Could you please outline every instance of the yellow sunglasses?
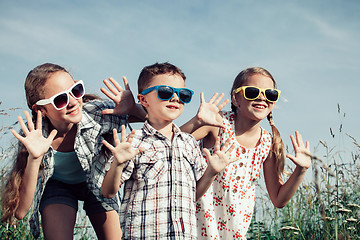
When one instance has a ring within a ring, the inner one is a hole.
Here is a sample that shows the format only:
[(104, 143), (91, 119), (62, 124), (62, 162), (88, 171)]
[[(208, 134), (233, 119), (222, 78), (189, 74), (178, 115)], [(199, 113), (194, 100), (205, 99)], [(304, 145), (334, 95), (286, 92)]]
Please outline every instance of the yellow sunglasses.
[(272, 89), (270, 88), (264, 89), (253, 86), (243, 86), (233, 90), (233, 93), (236, 93), (234, 94), (241, 92), (239, 91), (243, 91), (244, 95), (244, 98), (248, 100), (253, 100), (257, 99), (260, 95), (262, 93), (264, 93), (264, 95), (267, 101), (272, 102), (277, 102), (279, 98), (281, 91), (277, 89)]

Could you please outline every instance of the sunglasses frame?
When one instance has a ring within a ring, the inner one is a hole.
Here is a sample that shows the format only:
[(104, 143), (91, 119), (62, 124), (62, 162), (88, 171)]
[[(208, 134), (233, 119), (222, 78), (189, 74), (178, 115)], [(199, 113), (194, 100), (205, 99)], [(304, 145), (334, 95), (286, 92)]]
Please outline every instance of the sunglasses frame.
[[(175, 93), (177, 93), (179, 99), (182, 103), (186, 104), (191, 102), (194, 91), (191, 90), (186, 88), (175, 88), (170, 86), (164, 85), (158, 85), (146, 89), (141, 92), (140, 94), (145, 95), (149, 93), (154, 90), (156, 90), (157, 96), (160, 100), (166, 101), (171, 100)], [(159, 91), (157, 90), (161, 87), (167, 87), (173, 90), (173, 92), (170, 98), (166, 99), (162, 98), (159, 96)], [(190, 100), (188, 102), (184, 102), (180, 97), (180, 90), (186, 90), (190, 92)]]
[[(238, 88), (234, 90), (233, 89), (233, 93), (240, 93), (238, 92), (243, 91), (244, 98), (248, 100), (254, 100), (258, 99), (261, 93), (263, 93), (265, 97), (266, 100), (270, 102), (274, 103), (278, 101), (281, 93), (281, 90), (269, 88), (263, 89), (258, 87), (252, 86), (242, 86)], [(259, 94), (254, 98), (248, 98), (245, 94), (245, 90), (248, 88), (255, 88), (259, 90)], [(274, 90), (278, 92), (278, 96), (277, 100), (273, 101), (268, 99), (266, 95), (266, 91), (269, 90), (275, 91)]]
[[(51, 97), (47, 99), (43, 99), (36, 102), (36, 105), (42, 106), (51, 103), (54, 107), (57, 110), (61, 110), (67, 107), (69, 103), (69, 98), (70, 100), (69, 94), (75, 98), (75, 99), (79, 99), (83, 97), (85, 94), (85, 89), (84, 84), (82, 80), (79, 80), (67, 90), (61, 92), (56, 94)], [(55, 105), (54, 100), (57, 97), (65, 93), (67, 96), (67, 102), (65, 106), (61, 108), (59, 108)], [(77, 85), (82, 85), (83, 89), (83, 93), (82, 96), (78, 98), (73, 95), (72, 91)]]

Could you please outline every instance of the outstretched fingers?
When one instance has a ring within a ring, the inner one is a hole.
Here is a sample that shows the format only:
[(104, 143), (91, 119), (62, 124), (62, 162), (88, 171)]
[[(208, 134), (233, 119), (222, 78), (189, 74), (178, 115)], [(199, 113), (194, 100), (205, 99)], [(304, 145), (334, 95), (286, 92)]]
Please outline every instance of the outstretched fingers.
[(297, 145), (300, 147), (304, 147), (303, 138), (302, 140), (302, 135), (297, 131), (295, 131), (296, 141)]
[(311, 158), (310, 145), (308, 141), (304, 144), (301, 134), (297, 131), (295, 131), (295, 136), (292, 135), (290, 136), (291, 140), (294, 150), (295, 156), (290, 154), (286, 156), (297, 165), (301, 167), (307, 168), (310, 167), (311, 163)]
[(227, 99), (225, 101), (218, 105), (218, 107), (219, 111), (223, 109), (230, 101), (231, 100)]
[[(124, 91), (124, 90), (121, 86), (114, 78), (110, 77), (109, 80), (112, 84), (113, 86), (110, 87), (112, 88), (108, 88), (112, 91), (112, 93), (116, 95), (120, 92)], [(113, 87), (114, 85), (115, 87), (115, 88)]]
[(217, 98), (218, 94), (219, 93), (214, 93), (212, 97), (210, 99), (208, 103), (210, 104), (214, 104), (217, 105), (216, 101), (217, 102), (216, 96)]
[(127, 138), (127, 142), (132, 143), (134, 135), (135, 135), (135, 130), (133, 129)]
[(104, 139), (102, 142), (105, 146), (106, 147), (113, 153), (114, 153), (115, 147), (107, 141)]
[(209, 150), (207, 148), (203, 148), (203, 152), (205, 153), (206, 159), (210, 159), (211, 158), (211, 154)]
[(14, 136), (16, 138), (21, 142), (22, 142), (24, 138), (17, 132), (13, 129), (12, 128), (11, 132)]
[(229, 137), (224, 144), (221, 149), (223, 151), (227, 157), (228, 161), (228, 163), (231, 163), (238, 160), (236, 157), (232, 158), (230, 158), (230, 154), (232, 153), (235, 148), (235, 144), (233, 143), (231, 143), (231, 139)]
[(127, 79), (124, 75), (123, 77), (123, 80), (125, 88), (125, 90), (130, 90), (130, 87)]
[[(213, 104), (217, 106), (219, 111), (223, 109), (222, 108), (230, 101), (228, 99), (223, 102), (220, 104), (219, 104), (223, 98), (224, 97), (224, 93), (222, 93), (219, 95), (218, 93), (214, 93), (212, 97), (210, 99), (208, 103), (211, 104)], [(202, 91), (201, 96), (201, 103), (205, 102), (204, 95)]]
[(215, 99), (214, 104), (217, 105), (218, 105), (223, 98), (224, 97), (224, 93), (219, 94), (221, 95), (217, 95), (219, 96)]
[(214, 147), (215, 152), (220, 151), (220, 138), (221, 137), (217, 136), (216, 141)]
[[(231, 139), (229, 137), (221, 147), (220, 140), (220, 139), (218, 136), (216, 139), (214, 150), (215, 148), (215, 152), (219, 152), (219, 151), (223, 153), (228, 157), (226, 158), (230, 158), (231, 151), (232, 152), (235, 148), (235, 144), (233, 143), (231, 143)], [(236, 157), (235, 159), (230, 159), (229, 161), (231, 162), (236, 161)]]
[(306, 149), (306, 150), (310, 150), (310, 146), (308, 141), (307, 140), (305, 145), (302, 138), (302, 135), (297, 131), (295, 131), (295, 136), (292, 135), (290, 136), (293, 147), (295, 152), (300, 151)]
[(38, 109), (37, 114), (36, 129), (42, 129), (42, 114), (40, 110), (39, 111)]
[(28, 129), (30, 132), (34, 130), (35, 130), (35, 128), (31, 117), (29, 112), (28, 111), (24, 111), (24, 112), (26, 119), (28, 127)]
[(121, 142), (126, 142), (126, 138), (127, 140), (126, 135), (126, 130), (125, 125), (122, 125), (121, 128)]
[[(28, 111), (24, 111), (25, 116), (26, 120), (27, 123), (26, 124), (21, 116), (17, 116), (19, 124), (25, 136), (29, 135), (30, 132), (34, 130), (38, 129), (41, 129), (41, 113), (39, 110), (37, 120), (37, 125), (36, 129), (35, 128), (30, 115)], [(13, 130), (11, 131), (18, 140), (20, 140), (19, 136), (20, 137), (22, 138), (22, 136), (17, 133), (17, 132)]]
[(111, 99), (111, 100), (116, 101), (117, 96), (123, 91), (122, 87), (119, 85), (117, 81), (115, 81), (111, 76), (108, 80), (106, 79), (103, 80), (103, 82), (106, 86), (109, 89), (101, 88), (101, 90), (105, 95)]
[(53, 141), (57, 134), (57, 130), (55, 129), (53, 129), (50, 133), (47, 139), (48, 139), (50, 146), (52, 142)]
[(28, 127), (26, 125), (23, 120), (21, 116), (16, 117), (18, 118), (18, 121), (21, 128), (25, 136), (27, 136), (29, 133)]

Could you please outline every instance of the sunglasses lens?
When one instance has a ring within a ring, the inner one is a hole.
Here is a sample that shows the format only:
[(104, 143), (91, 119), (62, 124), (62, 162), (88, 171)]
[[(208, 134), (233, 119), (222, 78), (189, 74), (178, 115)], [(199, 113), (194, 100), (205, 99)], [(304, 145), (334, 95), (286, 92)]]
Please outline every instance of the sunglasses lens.
[(65, 107), (66, 107), (66, 106), (68, 102), (68, 95), (65, 93), (63, 93), (55, 97), (53, 101), (55, 106), (59, 109), (61, 109)]
[(190, 91), (187, 89), (180, 89), (179, 93), (179, 97), (181, 101), (185, 103), (189, 103), (190, 102), (192, 98), (192, 94), (191, 91)]
[(246, 98), (251, 100), (255, 99), (259, 96), (260, 90), (258, 88), (252, 87), (247, 87), (244, 92)]
[(78, 84), (74, 86), (71, 91), (72, 95), (77, 99), (81, 98), (84, 94), (84, 88), (82, 84)]
[(167, 100), (171, 99), (171, 98), (173, 95), (173, 89), (169, 87), (163, 86), (165, 87), (159, 87), (158, 90), (158, 97), (162, 100)]
[(278, 100), (279, 96), (279, 92), (277, 90), (273, 89), (268, 89), (265, 91), (265, 95), (268, 100), (274, 102)]

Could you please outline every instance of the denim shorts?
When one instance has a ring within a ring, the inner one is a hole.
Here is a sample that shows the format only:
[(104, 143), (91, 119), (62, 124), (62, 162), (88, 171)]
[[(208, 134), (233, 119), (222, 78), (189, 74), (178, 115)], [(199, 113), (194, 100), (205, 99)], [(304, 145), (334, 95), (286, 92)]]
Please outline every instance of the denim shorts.
[(83, 207), (87, 215), (114, 210), (106, 204), (100, 201), (88, 188), (86, 182), (75, 184), (67, 184), (57, 180), (49, 179), (46, 184), (45, 189), (42, 196), (39, 209), (40, 213), (47, 205), (54, 204), (64, 204), (74, 208), (74, 209), (78, 210), (78, 202), (79, 200), (84, 202)]

